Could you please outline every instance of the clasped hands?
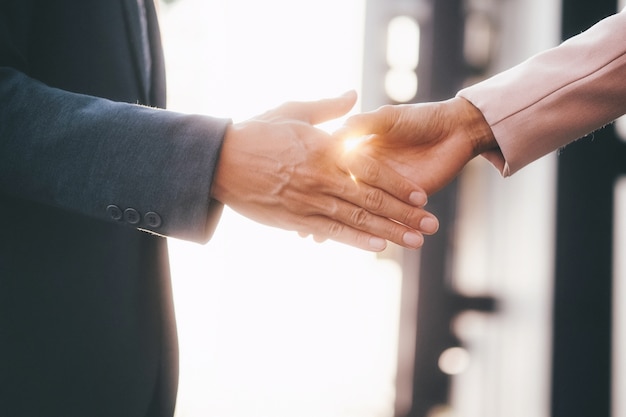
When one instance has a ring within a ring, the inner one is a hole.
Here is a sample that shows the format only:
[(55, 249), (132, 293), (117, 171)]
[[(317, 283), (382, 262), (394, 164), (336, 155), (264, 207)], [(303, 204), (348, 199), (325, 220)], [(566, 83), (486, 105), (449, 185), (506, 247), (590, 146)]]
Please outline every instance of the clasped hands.
[[(331, 135), (316, 127), (320, 123), (343, 116), (352, 108), (356, 100), (356, 94), (351, 92), (339, 97), (309, 102), (289, 102), (256, 117), (230, 126), (226, 133), (211, 192), (212, 197), (252, 220), (271, 226), (296, 231), (302, 236), (313, 235), (317, 241), (330, 239), (372, 251), (382, 251), (389, 241), (413, 249), (422, 247), (424, 235), (435, 233), (439, 227), (436, 217), (424, 209), (428, 195), (449, 182), (469, 159), (481, 152), (484, 145), (475, 138), (460, 146), (456, 142), (444, 140), (454, 133), (448, 120), (442, 119), (435, 104), (420, 108), (398, 106), (385, 106), (375, 112), (352, 116), (339, 131)], [(348, 139), (364, 135), (368, 138), (355, 149), (347, 150), (345, 144)]]

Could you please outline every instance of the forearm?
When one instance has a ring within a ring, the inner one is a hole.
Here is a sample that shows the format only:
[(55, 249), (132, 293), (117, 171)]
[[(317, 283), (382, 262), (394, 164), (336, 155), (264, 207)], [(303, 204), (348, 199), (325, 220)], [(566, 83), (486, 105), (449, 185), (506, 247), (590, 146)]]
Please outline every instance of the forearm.
[[(10, 68), (1, 68), (0, 73), (0, 100), (3, 104), (0, 113), (0, 192), (107, 221), (126, 222), (122, 219), (112, 220), (106, 208), (113, 205), (123, 210), (133, 208), (141, 215), (139, 223), (128, 225), (164, 235), (197, 241), (206, 241), (211, 232), (207, 213), (211, 207), (210, 189), (224, 131), (229, 121), (181, 114), (69, 93), (47, 87)], [(144, 216), (150, 212), (159, 214), (161, 222), (154, 228)]]
[(505, 176), (512, 174), (529, 163), (603, 126), (626, 112), (626, 11), (604, 20), (590, 29), (554, 48), (535, 56), (523, 63), (476, 85), (460, 91), (458, 95), (468, 100), (480, 109), (492, 129), (501, 151), (500, 158), (494, 151), (485, 155), (494, 162)]

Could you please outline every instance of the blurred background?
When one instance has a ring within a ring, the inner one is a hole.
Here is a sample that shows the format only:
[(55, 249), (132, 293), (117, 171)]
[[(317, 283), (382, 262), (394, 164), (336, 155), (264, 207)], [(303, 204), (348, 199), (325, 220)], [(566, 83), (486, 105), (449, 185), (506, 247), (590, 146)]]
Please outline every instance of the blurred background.
[[(621, 121), (584, 139), (504, 180), (486, 160), (474, 160), (454, 183), (430, 199), (429, 207), (441, 220), (441, 229), (419, 252), (392, 247), (379, 256), (331, 242), (319, 244), (291, 233), (260, 226), (226, 209), (214, 238), (205, 246), (171, 240), (170, 247), (181, 356), (181, 375), (177, 417), (313, 417), (529, 417), (626, 416), (626, 306), (626, 195), (624, 135)], [(161, 0), (160, 13), (168, 73), (170, 109), (244, 120), (288, 100), (316, 100), (356, 89), (361, 99), (353, 112), (372, 110), (383, 104), (440, 100), (452, 97), (459, 89), (509, 67), (581, 31), (624, 5), (612, 0), (323, 0), (312, 2), (280, 0)], [(332, 132), (341, 120), (320, 126)]]

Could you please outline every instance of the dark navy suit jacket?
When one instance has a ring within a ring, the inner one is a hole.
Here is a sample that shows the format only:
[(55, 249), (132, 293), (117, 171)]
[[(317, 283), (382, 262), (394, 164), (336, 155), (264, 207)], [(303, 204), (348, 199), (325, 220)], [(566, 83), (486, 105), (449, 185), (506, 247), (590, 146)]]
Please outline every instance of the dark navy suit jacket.
[(171, 416), (175, 402), (177, 375), (177, 347), (165, 235), (201, 242), (208, 240), (221, 206), (209, 198), (212, 178), (227, 121), (198, 115), (185, 115), (157, 109), (165, 106), (164, 68), (154, 5), (146, 0), (152, 64), (151, 85), (145, 76), (137, 0), (0, 0), (0, 415), (14, 417)]

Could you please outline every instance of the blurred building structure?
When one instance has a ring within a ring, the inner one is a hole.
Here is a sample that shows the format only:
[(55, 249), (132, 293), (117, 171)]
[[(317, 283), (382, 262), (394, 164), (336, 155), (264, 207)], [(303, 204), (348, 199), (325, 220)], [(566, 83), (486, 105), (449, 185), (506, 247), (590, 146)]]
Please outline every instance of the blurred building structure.
[[(605, 416), (622, 417), (626, 415), (621, 395), (624, 389), (625, 314), (623, 310), (626, 248), (624, 234), (624, 180), (619, 180), (626, 170), (626, 150), (617, 129), (610, 125), (555, 155), (548, 156), (505, 180), (485, 161), (474, 160), (454, 183), (433, 197), (428, 205), (442, 220), (439, 234), (430, 238), (420, 253), (402, 252), (403, 280), (396, 406), (396, 417)], [(449, 99), (462, 87), (507, 68), (583, 30), (622, 7), (614, 0), (367, 0), (363, 96), (364, 111), (385, 104)], [(410, 49), (416, 40), (397, 36), (398, 22), (412, 22), (417, 29), (404, 30), (408, 37), (417, 32), (418, 57), (401, 63), (393, 57), (404, 47)], [(411, 94), (398, 94), (396, 84), (404, 85)]]

